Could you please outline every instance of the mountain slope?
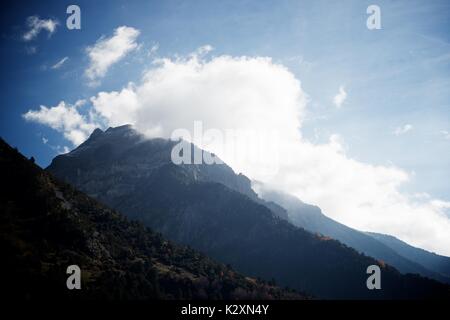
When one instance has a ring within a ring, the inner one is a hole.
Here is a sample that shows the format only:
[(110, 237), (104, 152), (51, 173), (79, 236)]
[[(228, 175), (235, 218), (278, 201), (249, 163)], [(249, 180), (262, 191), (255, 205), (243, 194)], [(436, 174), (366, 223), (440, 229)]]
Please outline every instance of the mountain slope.
[[(399, 298), (444, 297), (449, 294), (449, 288), (436, 282), (411, 275), (403, 276), (394, 268), (362, 255), (334, 240), (317, 236), (294, 226), (271, 211), (266, 204), (254, 200), (252, 195), (236, 191), (235, 179), (242, 182), (246, 177), (224, 178), (220, 184), (212, 176), (221, 176), (230, 167), (211, 165), (174, 165), (170, 159), (171, 149), (176, 142), (159, 139), (146, 140), (127, 125), (116, 128), (110, 128), (104, 132), (97, 131), (84, 143), (67, 155), (60, 155), (53, 160), (48, 170), (109, 205), (119, 210), (131, 218), (139, 220), (175, 241), (192, 246), (225, 263), (231, 263), (238, 271), (268, 279), (274, 278), (278, 283), (305, 290), (320, 297), (331, 298)], [(368, 290), (366, 286), (366, 267), (378, 263), (382, 266), (383, 290)]]
[(450, 278), (450, 257), (443, 256), (418, 248), (412, 246), (392, 236), (383, 234), (367, 232), (365, 233), (376, 239), (397, 252), (398, 253), (408, 259), (415, 262), (448, 278)]
[[(190, 248), (175, 245), (136, 222), (130, 222), (122, 215), (104, 206), (68, 185), (60, 182), (25, 158), (0, 139), (0, 241), (2, 256), (0, 271), (4, 276), (2, 280), (2, 292), (6, 295), (5, 299), (192, 299), (298, 299), (305, 296), (253, 279), (244, 277), (230, 268), (215, 262)], [(73, 264), (78, 265), (82, 272), (82, 290), (67, 290), (66, 285), (66, 268)]]
[(264, 199), (272, 201), (278, 204), (287, 210), (289, 216), (289, 220), (295, 225), (310, 231), (324, 235), (338, 240), (362, 253), (383, 261), (393, 266), (403, 273), (416, 273), (446, 283), (450, 283), (450, 278), (445, 276), (445, 274), (432, 271), (418, 261), (402, 254), (395, 246), (388, 245), (378, 237), (369, 235), (365, 233), (346, 226), (331, 219), (324, 215), (318, 207), (306, 204), (294, 197), (283, 193), (271, 191), (261, 191), (260, 194)]

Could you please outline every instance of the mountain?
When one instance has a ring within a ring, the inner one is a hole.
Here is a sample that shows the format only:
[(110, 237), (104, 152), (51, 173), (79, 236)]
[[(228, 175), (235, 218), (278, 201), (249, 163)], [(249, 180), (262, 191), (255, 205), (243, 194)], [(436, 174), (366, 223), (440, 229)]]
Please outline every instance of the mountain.
[[(0, 139), (0, 234), (2, 289), (3, 300), (28, 299), (48, 300), (61, 299), (301, 299), (306, 296), (291, 290), (283, 290), (273, 284), (243, 276), (230, 267), (218, 263), (190, 248), (176, 245), (137, 222), (131, 222), (121, 215), (68, 185), (57, 180)], [(79, 265), (82, 275), (81, 290), (68, 290), (66, 286), (67, 275), (66, 270), (69, 265)]]
[(444, 277), (450, 278), (450, 257), (443, 256), (427, 251), (423, 249), (414, 247), (392, 236), (383, 234), (367, 232), (365, 233), (376, 239), (406, 258), (419, 264), (427, 268), (428, 269), (440, 274)]
[[(450, 283), (449, 273), (445, 273), (445, 268), (450, 266), (448, 262), (449, 258), (434, 255), (424, 250), (413, 248), (404, 243), (400, 244), (392, 240), (392, 237), (366, 233), (353, 229), (335, 221), (322, 213), (321, 209), (316, 206), (309, 205), (304, 203), (295, 197), (281, 192), (269, 191), (265, 191), (261, 188), (260, 196), (265, 199), (276, 203), (287, 210), (289, 219), (296, 226), (304, 228), (309, 231), (336, 239), (364, 254), (385, 262), (393, 266), (403, 273), (410, 273), (417, 274), (443, 282)], [(424, 261), (431, 262), (427, 264), (422, 263)]]
[[(291, 224), (279, 215), (284, 209), (272, 203), (258, 199), (250, 187), (250, 181), (244, 175), (237, 175), (226, 164), (214, 165), (201, 164), (189, 165), (174, 165), (170, 156), (173, 146), (178, 142), (161, 139), (147, 139), (128, 126), (107, 129), (104, 133), (98, 129), (79, 147), (67, 154), (57, 156), (48, 168), (50, 172), (133, 219), (138, 220), (176, 242), (191, 246), (224, 263), (230, 264), (240, 272), (265, 279), (273, 279), (279, 284), (306, 291), (323, 298), (363, 298), (367, 299), (445, 297), (449, 295), (449, 287), (434, 281), (414, 275), (402, 275), (393, 267), (363, 255), (335, 240), (313, 234)], [(367, 267), (378, 263), (382, 269), (383, 290), (367, 290)], [(271, 206), (277, 208), (273, 212)]]

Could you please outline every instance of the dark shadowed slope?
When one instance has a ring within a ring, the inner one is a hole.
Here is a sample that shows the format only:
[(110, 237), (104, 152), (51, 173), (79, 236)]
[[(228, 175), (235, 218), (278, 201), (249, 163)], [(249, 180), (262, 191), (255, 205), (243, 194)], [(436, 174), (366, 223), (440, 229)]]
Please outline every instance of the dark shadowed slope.
[[(56, 157), (48, 168), (51, 172), (134, 219), (139, 220), (177, 242), (190, 245), (225, 263), (230, 263), (238, 270), (247, 274), (268, 279), (274, 278), (280, 284), (304, 290), (320, 297), (333, 298), (399, 298), (444, 297), (449, 294), (448, 287), (417, 276), (403, 276), (394, 268), (362, 255), (334, 240), (314, 235), (280, 218), (264, 203), (254, 200), (254, 196), (241, 191), (242, 183), (249, 183), (245, 177), (237, 175), (226, 165), (174, 165), (169, 158), (174, 142), (161, 139), (146, 140), (129, 126), (115, 127), (103, 132), (97, 131), (84, 143), (68, 154)], [(366, 269), (370, 265), (379, 263), (382, 267), (383, 279), (383, 290), (368, 290), (366, 286)]]
[(445, 274), (436, 272), (433, 268), (428, 268), (424, 265), (404, 254), (395, 247), (381, 241), (379, 237), (373, 237), (363, 232), (353, 229), (335, 221), (324, 215), (319, 207), (310, 205), (304, 203), (297, 198), (284, 193), (271, 191), (267, 192), (261, 191), (260, 194), (264, 199), (272, 201), (278, 204), (287, 210), (290, 221), (295, 225), (316, 233), (336, 239), (349, 246), (367, 255), (383, 261), (393, 266), (403, 273), (412, 273), (435, 279), (442, 282), (450, 283), (450, 278), (445, 276)]
[[(2, 254), (0, 269), (2, 276), (2, 296), (7, 299), (145, 299), (189, 299), (193, 298), (208, 299), (298, 299), (305, 296), (250, 278), (244, 277), (230, 268), (215, 262), (192, 249), (172, 244), (160, 235), (151, 231), (138, 222), (130, 222), (120, 214), (111, 210), (68, 185), (57, 181), (51, 175), (32, 163), (0, 139), (0, 246)], [(66, 288), (66, 268), (74, 263), (82, 269), (82, 290), (70, 290)]]

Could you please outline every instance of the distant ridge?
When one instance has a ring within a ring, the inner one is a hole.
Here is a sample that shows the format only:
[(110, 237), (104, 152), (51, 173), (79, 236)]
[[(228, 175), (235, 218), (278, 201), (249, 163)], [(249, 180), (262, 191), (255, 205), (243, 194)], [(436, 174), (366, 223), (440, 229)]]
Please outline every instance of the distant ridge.
[(392, 249), (406, 258), (419, 264), (435, 272), (440, 274), (444, 277), (450, 278), (450, 257), (443, 256), (427, 251), (423, 249), (412, 246), (400, 240), (395, 237), (378, 233), (366, 232), (368, 234)]
[[(317, 233), (336, 239), (360, 252), (385, 262), (395, 267), (403, 273), (412, 273), (417, 274), (443, 282), (450, 283), (450, 277), (434, 266), (440, 263), (424, 265), (422, 259), (415, 259), (413, 255), (405, 255), (403, 249), (398, 246), (387, 244), (388, 236), (383, 237), (353, 229), (335, 221), (323, 214), (320, 208), (310, 205), (304, 203), (297, 198), (284, 193), (272, 191), (262, 191), (261, 196), (265, 199), (276, 203), (287, 210), (289, 220), (295, 225), (306, 229), (312, 232)], [(446, 257), (441, 257), (441, 266), (446, 266), (445, 261), (447, 261), (447, 266), (450, 266)], [(421, 249), (423, 255), (428, 256), (433, 254)]]

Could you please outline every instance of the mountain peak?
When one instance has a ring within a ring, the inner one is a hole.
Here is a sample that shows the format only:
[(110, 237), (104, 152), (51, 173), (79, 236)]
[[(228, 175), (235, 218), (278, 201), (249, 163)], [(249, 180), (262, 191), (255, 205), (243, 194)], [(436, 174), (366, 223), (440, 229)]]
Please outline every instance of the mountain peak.
[(103, 132), (100, 128), (96, 128), (91, 134), (89, 137), (89, 139), (98, 137), (99, 136), (102, 134), (103, 134)]
[(132, 135), (135, 135), (140, 134), (135, 130), (131, 124), (125, 124), (127, 125), (123, 125), (115, 127), (108, 127), (104, 132), (101, 128), (96, 128), (85, 142), (95, 140), (99, 137), (105, 135), (105, 134), (109, 135), (113, 135), (118, 137), (122, 136), (124, 137)]
[(110, 127), (104, 132), (115, 132), (122, 131), (120, 132), (127, 131), (135, 131), (135, 130), (131, 124), (127, 124), (123, 125), (115, 127)]

